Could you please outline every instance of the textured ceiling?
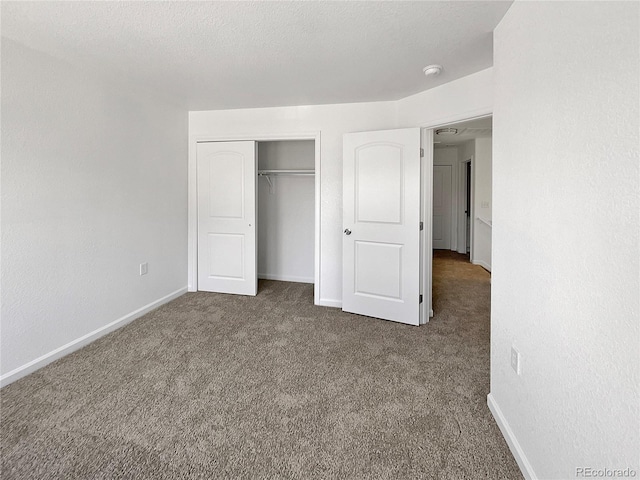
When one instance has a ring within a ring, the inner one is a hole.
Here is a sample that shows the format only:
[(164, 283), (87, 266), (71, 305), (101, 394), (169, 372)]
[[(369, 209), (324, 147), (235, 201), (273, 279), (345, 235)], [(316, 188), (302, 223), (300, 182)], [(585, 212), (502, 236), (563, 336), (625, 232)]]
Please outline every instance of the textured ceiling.
[[(2, 1), (2, 35), (28, 46), (70, 62), (83, 64), (102, 74), (131, 82), (172, 98), (192, 110), (394, 100), (425, 90), (492, 66), (492, 31), (512, 3), (498, 1), (346, 2), (12, 2)], [(421, 68), (432, 63), (441, 63), (445, 69), (437, 78), (425, 78)]]

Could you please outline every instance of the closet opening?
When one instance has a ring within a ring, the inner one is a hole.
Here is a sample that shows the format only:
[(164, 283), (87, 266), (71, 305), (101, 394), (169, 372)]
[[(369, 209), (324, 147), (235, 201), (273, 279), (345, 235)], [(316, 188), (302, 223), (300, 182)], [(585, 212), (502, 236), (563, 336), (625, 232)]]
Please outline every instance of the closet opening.
[[(189, 247), (188, 290), (253, 296), (259, 294), (259, 282), (297, 282), (303, 291), (313, 297), (313, 303), (319, 306), (321, 289), (320, 268), (321, 260), (320, 237), (320, 132), (285, 134), (247, 134), (235, 136), (195, 136), (190, 139), (189, 160)], [(279, 284), (269, 283), (273, 288), (288, 288)]]
[(314, 140), (272, 140), (257, 142), (257, 223), (258, 227), (257, 242), (257, 253), (258, 295), (264, 280), (271, 280), (315, 284), (315, 204), (316, 200), (315, 183), (315, 172), (316, 152)]

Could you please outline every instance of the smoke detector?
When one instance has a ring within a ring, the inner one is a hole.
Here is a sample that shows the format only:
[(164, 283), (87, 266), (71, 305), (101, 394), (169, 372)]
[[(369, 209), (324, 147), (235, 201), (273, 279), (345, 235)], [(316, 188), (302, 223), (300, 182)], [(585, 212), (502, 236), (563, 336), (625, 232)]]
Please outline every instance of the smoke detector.
[(434, 65), (429, 65), (425, 67), (424, 67), (423, 71), (425, 75), (425, 76), (429, 77), (430, 76), (436, 76), (440, 74), (443, 68), (441, 65), (433, 64)]

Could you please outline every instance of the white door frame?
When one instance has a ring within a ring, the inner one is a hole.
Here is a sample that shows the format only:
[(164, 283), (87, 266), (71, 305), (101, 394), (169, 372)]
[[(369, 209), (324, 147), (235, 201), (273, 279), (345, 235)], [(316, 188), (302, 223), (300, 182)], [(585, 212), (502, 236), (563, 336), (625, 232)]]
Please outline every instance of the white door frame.
[(317, 306), (320, 301), (320, 261), (321, 255), (320, 232), (320, 190), (321, 186), (320, 131), (306, 132), (282, 134), (254, 134), (228, 135), (220, 137), (209, 135), (191, 135), (189, 139), (188, 166), (188, 279), (188, 292), (194, 292), (198, 290), (197, 271), (198, 273), (197, 258), (197, 182), (196, 157), (197, 143), (204, 142), (249, 141), (257, 141), (314, 140), (315, 154), (315, 226), (314, 249), (314, 302)]
[(432, 193), (433, 189), (433, 159), (434, 155), (433, 148), (434, 129), (423, 128), (421, 132), (421, 143), (424, 154), (421, 164), (421, 216), (423, 223), (423, 227), (420, 244), (421, 265), (420, 278), (420, 291), (423, 295), (423, 302), (420, 306), (420, 324), (426, 324), (434, 314), (432, 306), (432, 260), (433, 242), (432, 229), (433, 197)]
[[(433, 288), (432, 269), (433, 242), (432, 235), (432, 224), (433, 204), (432, 200), (433, 176), (433, 133), (436, 128), (441, 128), (455, 123), (487, 117), (493, 115), (493, 108), (488, 108), (482, 110), (460, 114), (427, 123), (421, 125), (422, 131), (422, 143), (425, 153), (422, 164), (423, 168), (422, 178), (423, 182), (422, 199), (424, 209), (423, 222), (424, 220), (423, 240), (422, 271), (422, 284), (421, 289), (428, 300), (428, 307), (423, 310), (432, 318), (433, 312), (432, 292)], [(428, 321), (427, 315), (421, 315), (421, 324)], [(430, 190), (423, 187), (430, 184)]]
[[(469, 218), (469, 245), (472, 246), (474, 222), (473, 223), (474, 215), (474, 157), (472, 154), (469, 158), (459, 161), (458, 169), (459, 173), (458, 206), (458, 216), (457, 220), (458, 238), (457, 252), (463, 254), (467, 254), (466, 246), (467, 242), (466, 227), (467, 220), (465, 212), (466, 204), (465, 200), (466, 192), (466, 175), (467, 169), (466, 164), (470, 163), (471, 167), (470, 186), (470, 196), (469, 203), (470, 207)], [(470, 256), (473, 250), (470, 247)]]

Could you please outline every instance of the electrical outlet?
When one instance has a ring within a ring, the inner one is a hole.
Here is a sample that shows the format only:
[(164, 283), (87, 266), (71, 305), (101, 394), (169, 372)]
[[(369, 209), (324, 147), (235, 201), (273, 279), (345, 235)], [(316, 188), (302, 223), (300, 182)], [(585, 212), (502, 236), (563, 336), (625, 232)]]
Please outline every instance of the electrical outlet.
[(146, 263), (141, 263), (139, 267), (140, 275), (140, 276), (145, 275), (148, 273), (148, 263), (144, 262)]
[(521, 358), (520, 353), (516, 348), (512, 346), (511, 351), (511, 366), (514, 371), (517, 375), (521, 375)]

